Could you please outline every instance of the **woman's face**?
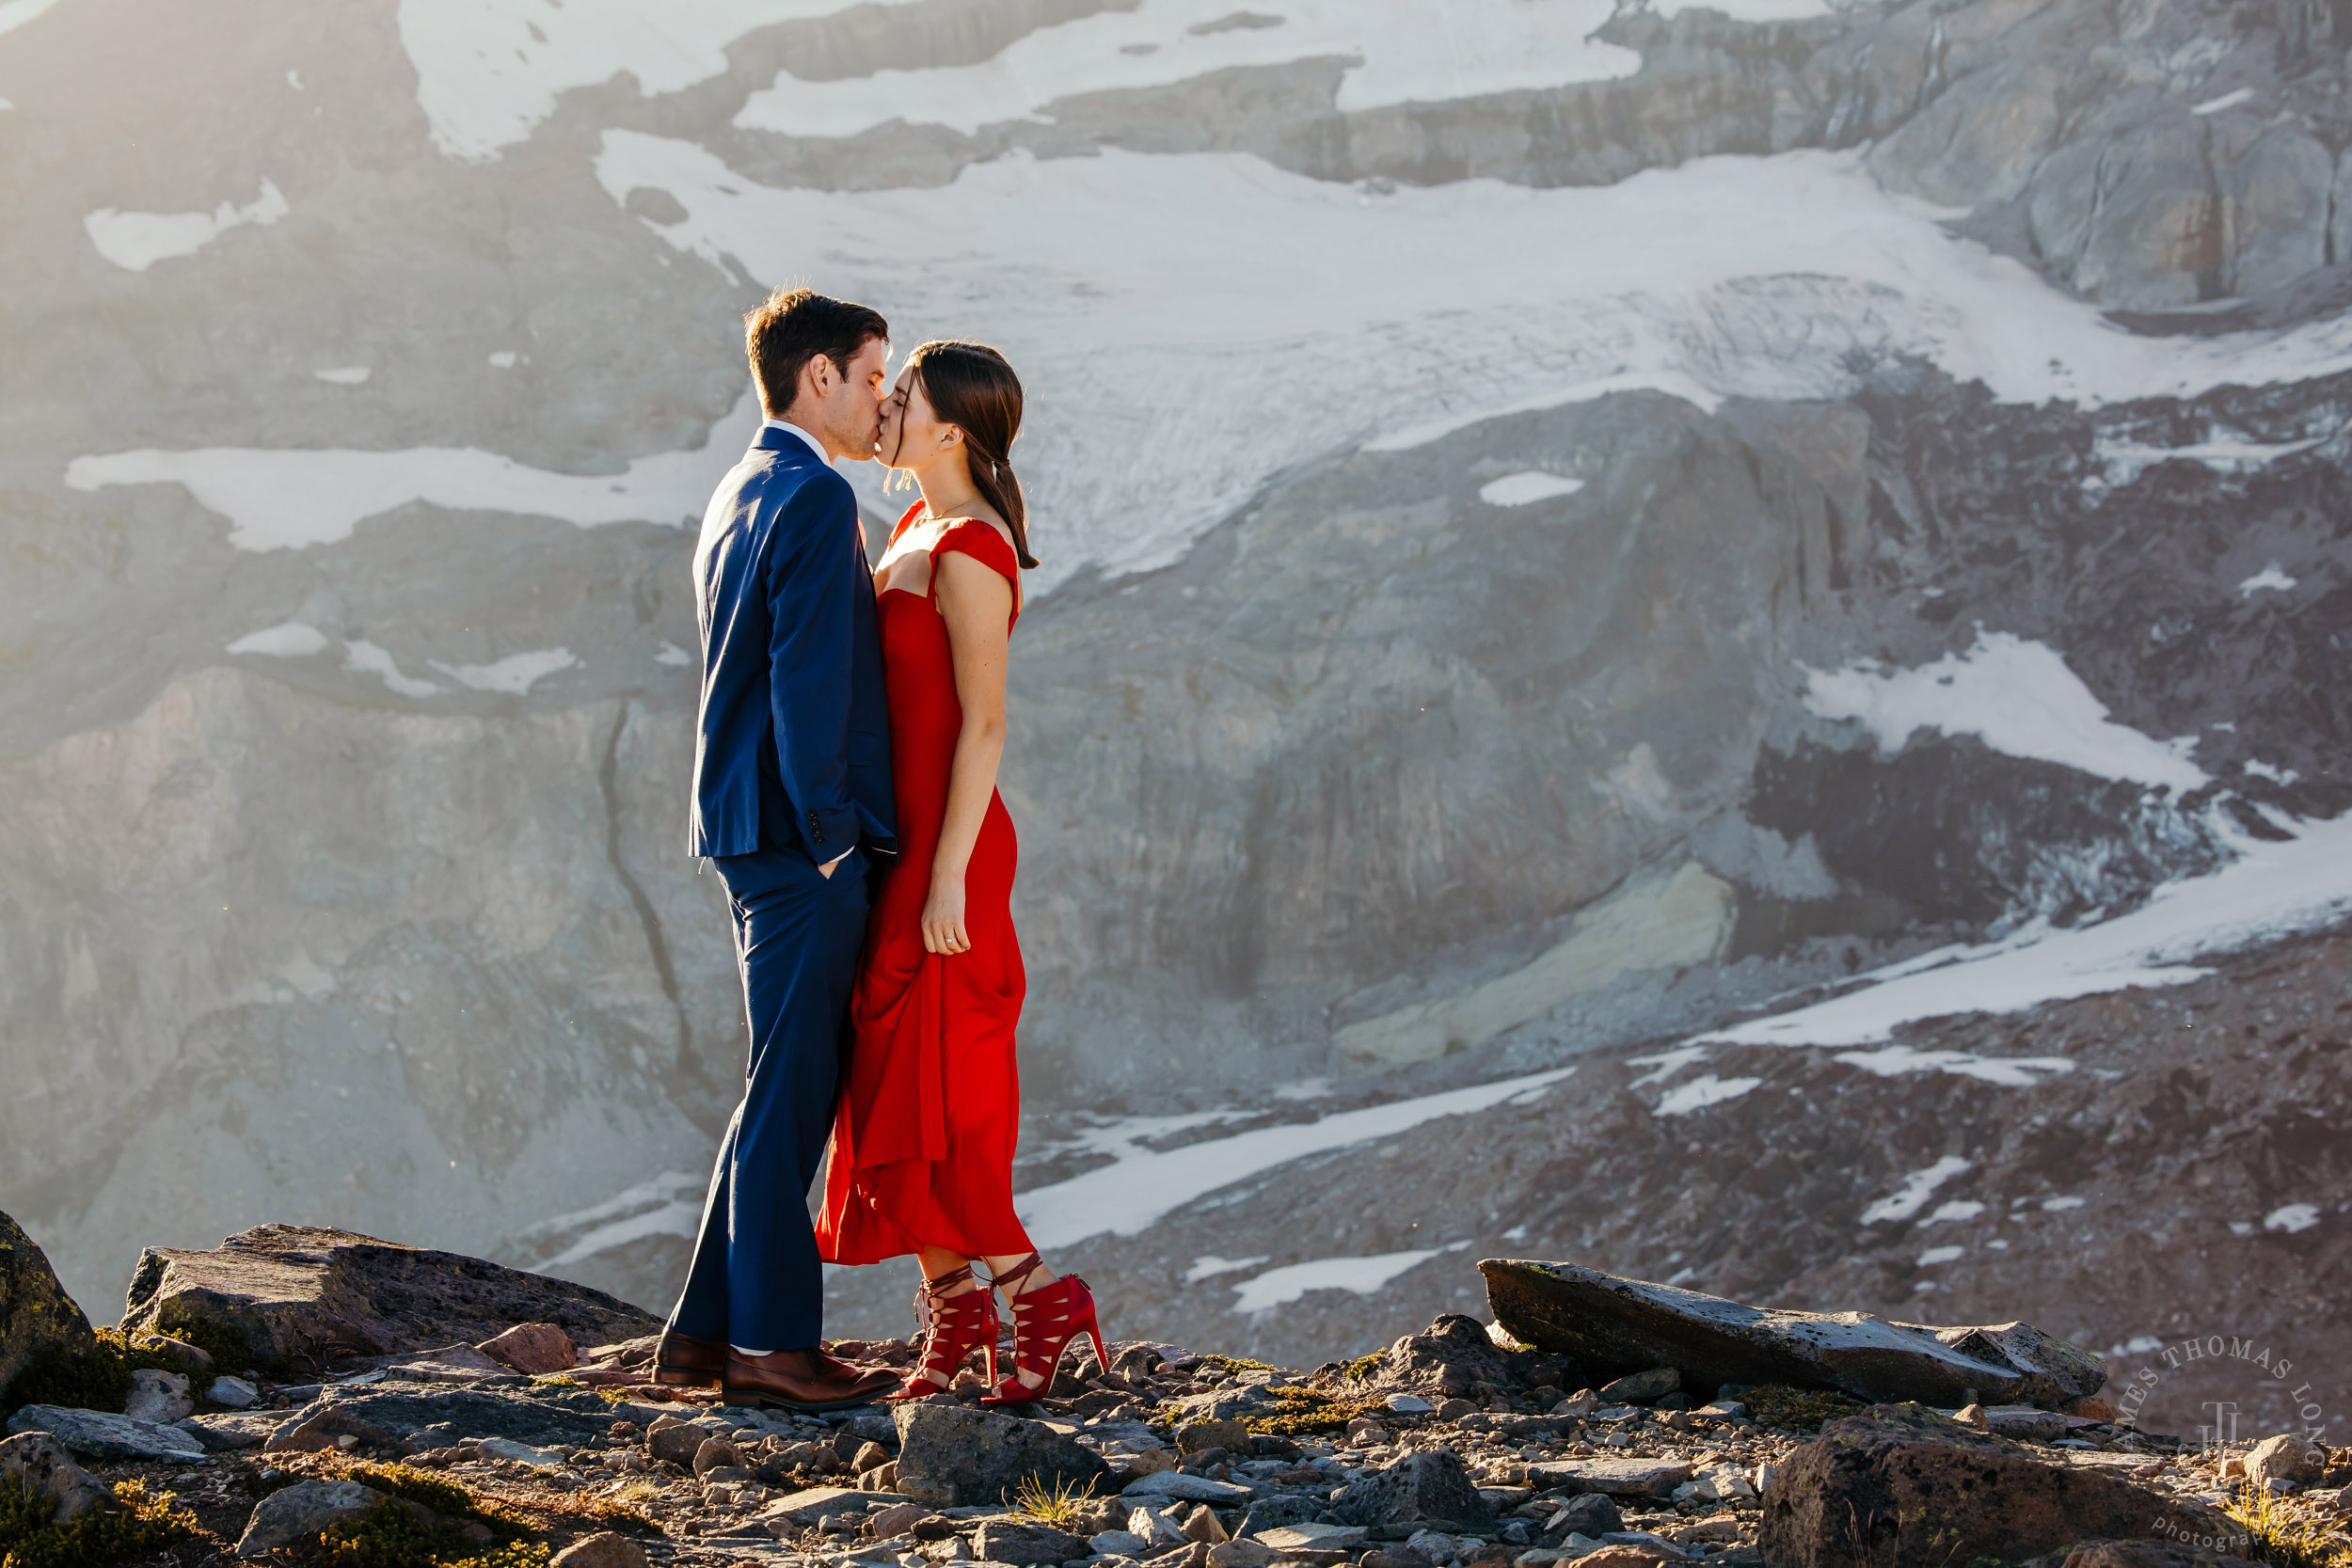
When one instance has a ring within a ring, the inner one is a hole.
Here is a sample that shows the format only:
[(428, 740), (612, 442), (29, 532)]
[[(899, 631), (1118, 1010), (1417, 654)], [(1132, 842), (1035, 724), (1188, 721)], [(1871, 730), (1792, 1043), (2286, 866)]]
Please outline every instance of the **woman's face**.
[(900, 371), (893, 393), (883, 402), (877, 454), (886, 467), (901, 469), (919, 469), (960, 442), (962, 435), (958, 427), (940, 421), (933, 413), (914, 367), (911, 364)]

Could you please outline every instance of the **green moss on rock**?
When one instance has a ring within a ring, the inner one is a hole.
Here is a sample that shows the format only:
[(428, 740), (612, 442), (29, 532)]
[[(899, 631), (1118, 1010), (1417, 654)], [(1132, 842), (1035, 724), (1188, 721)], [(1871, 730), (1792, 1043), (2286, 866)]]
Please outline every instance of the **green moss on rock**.
[(172, 1494), (149, 1495), (138, 1481), (115, 1485), (116, 1510), (92, 1512), (61, 1525), (53, 1522), (58, 1500), (48, 1493), (28, 1488), (20, 1477), (0, 1478), (0, 1568), (95, 1568), (128, 1558), (149, 1554), (194, 1533), (194, 1519), (175, 1508)]

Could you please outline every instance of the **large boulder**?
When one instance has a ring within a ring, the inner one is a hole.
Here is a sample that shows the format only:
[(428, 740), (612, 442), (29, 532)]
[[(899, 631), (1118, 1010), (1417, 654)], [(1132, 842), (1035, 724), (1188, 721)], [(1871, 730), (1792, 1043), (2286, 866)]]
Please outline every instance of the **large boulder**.
[(97, 1459), (152, 1459), (188, 1461), (204, 1459), (208, 1451), (197, 1435), (181, 1427), (138, 1420), (124, 1415), (45, 1405), (26, 1405), (11, 1415), (8, 1424), (10, 1433), (47, 1433), (76, 1453)]
[(2058, 1404), (2095, 1393), (2106, 1380), (2105, 1365), (2093, 1354), (2021, 1323), (1987, 1326), (1940, 1327), (1892, 1322), (1863, 1312), (1812, 1313), (1759, 1307), (1566, 1263), (1486, 1259), (1480, 1263), (1497, 1324), (1519, 1341), (1573, 1356), (1590, 1371), (1610, 1376), (1668, 1365), (1680, 1370), (1686, 1391), (1707, 1396), (1724, 1384), (1774, 1384), (1841, 1390), (1873, 1402), (1915, 1400), (1949, 1407), (1970, 1402)]
[(454, 1339), (487, 1341), (522, 1323), (553, 1324), (577, 1343), (605, 1343), (658, 1331), (659, 1319), (600, 1291), (448, 1252), (406, 1246), (341, 1230), (268, 1224), (240, 1234), (209, 1250), (150, 1248), (143, 1253), (129, 1290), (123, 1326), (127, 1332), (165, 1332), (187, 1323), (223, 1323), (241, 1330), (261, 1364), (321, 1367), (332, 1356), (391, 1354), (447, 1346)]
[(257, 1505), (236, 1546), (237, 1556), (254, 1558), (315, 1539), (322, 1531), (342, 1521), (367, 1513), (387, 1499), (387, 1495), (352, 1481), (307, 1480), (269, 1495)]
[(1050, 1491), (1065, 1484), (1080, 1490), (1106, 1489), (1107, 1465), (1089, 1449), (1043, 1424), (934, 1399), (902, 1404), (893, 1413), (900, 1444), (896, 1489), (910, 1500), (936, 1507), (996, 1503), (1010, 1497), (1031, 1477)]
[(30, 1492), (46, 1494), (56, 1499), (56, 1522), (67, 1522), (106, 1505), (109, 1490), (76, 1465), (64, 1446), (55, 1435), (45, 1432), (27, 1431), (0, 1442), (0, 1480), (16, 1480)]
[(94, 1350), (94, 1337), (87, 1318), (63, 1290), (42, 1251), (8, 1214), (0, 1212), (0, 1396), (22, 1370), (49, 1353), (82, 1354)]
[(1459, 1456), (1447, 1449), (1407, 1454), (1383, 1469), (1358, 1476), (1331, 1511), (1342, 1523), (1368, 1527), (1389, 1527), (1411, 1524), (1433, 1524), (1475, 1527), (1488, 1523), (1491, 1514)]
[(1940, 1568), (1979, 1559), (2016, 1561), (2088, 1541), (2162, 1541), (2216, 1537), (2227, 1522), (2200, 1504), (2144, 1488), (2105, 1468), (2067, 1465), (1916, 1405), (1883, 1405), (1825, 1425), (1819, 1438), (1793, 1450), (1778, 1467), (1762, 1498), (1763, 1515), (1758, 1544), (1768, 1568)]

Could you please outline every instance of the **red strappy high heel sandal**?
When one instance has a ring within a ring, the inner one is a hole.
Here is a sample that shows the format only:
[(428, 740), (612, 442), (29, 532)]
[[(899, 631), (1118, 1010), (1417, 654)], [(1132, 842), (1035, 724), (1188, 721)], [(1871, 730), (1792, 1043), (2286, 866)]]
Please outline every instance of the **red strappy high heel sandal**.
[[(982, 1398), (983, 1404), (998, 1405), (1029, 1402), (1047, 1396), (1064, 1350), (1081, 1336), (1090, 1340), (1097, 1364), (1106, 1368), (1110, 1365), (1098, 1327), (1095, 1303), (1086, 1284), (1076, 1275), (1062, 1275), (1050, 1284), (1009, 1298), (1014, 1328), (1014, 1372), (997, 1382), (993, 1394)], [(1041, 1258), (1035, 1253), (1003, 1277), (1019, 1281), (1042, 1266)], [(1033, 1388), (1021, 1383), (1022, 1372), (1034, 1372), (1040, 1380)]]
[(918, 1399), (946, 1391), (968, 1354), (977, 1347), (983, 1352), (988, 1381), (996, 1383), (996, 1351), (999, 1324), (991, 1290), (976, 1289), (954, 1295), (945, 1293), (958, 1284), (974, 1278), (968, 1264), (917, 1289), (916, 1306), (925, 1323), (923, 1353), (916, 1368), (908, 1373), (898, 1392), (884, 1396), (882, 1403)]

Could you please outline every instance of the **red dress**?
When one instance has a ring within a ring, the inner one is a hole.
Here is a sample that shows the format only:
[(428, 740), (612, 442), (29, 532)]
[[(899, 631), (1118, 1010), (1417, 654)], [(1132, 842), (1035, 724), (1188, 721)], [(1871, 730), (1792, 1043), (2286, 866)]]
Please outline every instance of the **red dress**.
[[(965, 922), (972, 945), (956, 956), (926, 953), (920, 925), (962, 721), (946, 625), (936, 607), (937, 563), (946, 552), (966, 553), (1013, 582), (1018, 618), (1019, 565), (1012, 548), (990, 523), (975, 519), (951, 524), (931, 546), (931, 591), (888, 590), (877, 603), (890, 719), (898, 853), (869, 918), (866, 950), (852, 1005), (855, 1039), (834, 1122), (817, 1241), (825, 1259), (863, 1265), (933, 1245), (967, 1258), (1028, 1253), (1032, 1245), (1013, 1211), (1009, 1178), (1020, 1121), (1015, 1035), (1026, 982), (1009, 904), (1018, 858), (1014, 828), (1000, 797), (993, 794), (967, 868)], [(924, 511), (918, 501), (894, 530), (894, 544)]]

